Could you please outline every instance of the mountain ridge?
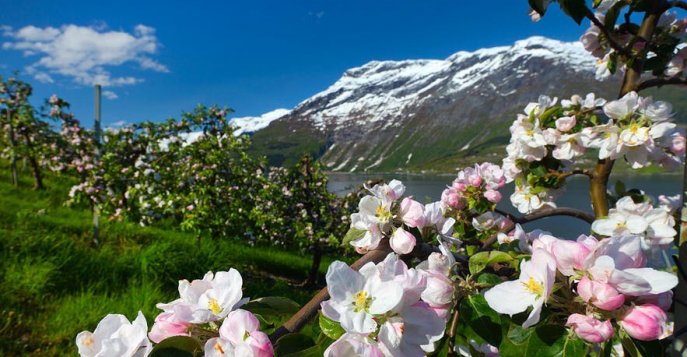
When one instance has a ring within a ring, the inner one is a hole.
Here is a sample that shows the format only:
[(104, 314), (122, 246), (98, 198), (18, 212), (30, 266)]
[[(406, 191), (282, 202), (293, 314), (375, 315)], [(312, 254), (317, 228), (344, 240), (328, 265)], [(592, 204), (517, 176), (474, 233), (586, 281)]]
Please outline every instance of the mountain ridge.
[(450, 171), (468, 161), (487, 160), (498, 161), (503, 146), (508, 140), (508, 126), (525, 105), (542, 94), (561, 97), (592, 92), (613, 99), (620, 83), (615, 80), (599, 82), (594, 79), (596, 60), (577, 42), (564, 42), (535, 35), (507, 46), (487, 48), (474, 51), (459, 51), (442, 60), (428, 59), (393, 61), (372, 61), (344, 72), (338, 80), (326, 89), (301, 102), (292, 109), (253, 134), (253, 150), (256, 154), (265, 155), (273, 166), (292, 164), (304, 151), (318, 157), (327, 170), (350, 172), (373, 171)]

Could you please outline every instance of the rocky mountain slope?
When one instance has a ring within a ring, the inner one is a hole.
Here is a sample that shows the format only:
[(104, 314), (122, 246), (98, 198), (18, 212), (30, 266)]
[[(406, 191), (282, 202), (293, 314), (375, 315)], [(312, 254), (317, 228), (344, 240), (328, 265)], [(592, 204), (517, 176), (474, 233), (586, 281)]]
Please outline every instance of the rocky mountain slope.
[(271, 115), (269, 125), (254, 133), (254, 152), (268, 156), (270, 163), (277, 165), (293, 163), (304, 151), (313, 154), (330, 170), (350, 172), (373, 171), (450, 171), (467, 161), (491, 159), (496, 161), (508, 139), (508, 126), (525, 105), (542, 94), (563, 97), (592, 91), (608, 98), (615, 98), (619, 84), (616, 79), (601, 83), (594, 79), (594, 59), (577, 43), (567, 43), (541, 37), (532, 37), (507, 46), (483, 49), (472, 52), (458, 52), (443, 60), (374, 61), (346, 71), (338, 81), (325, 90), (302, 102), (290, 111), (279, 111), (278, 117)]

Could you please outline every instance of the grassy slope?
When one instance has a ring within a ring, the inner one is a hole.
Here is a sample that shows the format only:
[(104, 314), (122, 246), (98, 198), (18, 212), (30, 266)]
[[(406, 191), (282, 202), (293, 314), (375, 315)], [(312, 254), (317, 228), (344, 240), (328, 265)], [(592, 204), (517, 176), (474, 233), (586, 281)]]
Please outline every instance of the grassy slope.
[[(262, 247), (255, 248), (228, 241), (196, 240), (192, 235), (177, 231), (142, 227), (126, 223), (105, 223), (102, 229), (101, 246), (96, 248), (91, 242), (91, 216), (89, 210), (69, 208), (62, 205), (71, 182), (69, 178), (48, 176), (46, 192), (35, 192), (28, 189), (30, 182), (22, 182), (24, 189), (17, 190), (5, 182), (7, 169), (0, 166), (2, 177), (0, 184), (0, 279), (3, 287), (0, 291), (0, 355), (63, 355), (75, 353), (73, 341), (76, 334), (83, 329), (93, 330), (100, 319), (108, 313), (122, 313), (132, 319), (141, 308), (151, 325), (157, 311), (154, 303), (170, 301), (178, 296), (176, 289), (179, 278), (198, 279), (209, 270), (226, 270), (231, 267), (238, 269), (244, 277), (244, 296), (287, 296), (303, 304), (315, 293), (302, 288), (295, 288), (289, 283), (303, 280), (310, 264), (308, 255)], [(325, 259), (320, 270), (325, 272), (330, 260)]]

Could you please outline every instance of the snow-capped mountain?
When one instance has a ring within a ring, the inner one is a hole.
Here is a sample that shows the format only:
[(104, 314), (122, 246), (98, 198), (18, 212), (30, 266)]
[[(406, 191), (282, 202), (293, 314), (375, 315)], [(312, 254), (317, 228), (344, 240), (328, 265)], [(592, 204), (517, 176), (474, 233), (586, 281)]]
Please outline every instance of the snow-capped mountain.
[(458, 165), (468, 156), (473, 160), (502, 154), (502, 144), (507, 142), (509, 125), (527, 103), (535, 100), (541, 94), (563, 97), (592, 91), (610, 98), (614, 98), (620, 83), (614, 80), (600, 83), (594, 79), (595, 59), (585, 51), (580, 43), (568, 43), (541, 37), (532, 37), (507, 46), (482, 49), (472, 52), (460, 51), (443, 60), (375, 61), (346, 71), (332, 86), (308, 99), (255, 134), (253, 140), (256, 152), (267, 156), (272, 164), (290, 164), (305, 151), (317, 156), (329, 170), (357, 172), (361, 171), (422, 170), (445, 170)]
[(290, 113), (291, 110), (281, 108), (269, 112), (257, 117), (239, 117), (230, 119), (230, 123), (235, 129), (234, 131), (235, 135), (240, 135), (246, 133), (253, 133), (268, 126), (271, 122), (280, 118)]

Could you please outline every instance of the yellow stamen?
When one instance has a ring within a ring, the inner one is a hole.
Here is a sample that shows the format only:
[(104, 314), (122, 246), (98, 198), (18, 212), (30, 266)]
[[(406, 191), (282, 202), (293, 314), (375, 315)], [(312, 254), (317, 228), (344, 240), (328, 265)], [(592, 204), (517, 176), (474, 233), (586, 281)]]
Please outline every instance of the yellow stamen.
[(390, 219), (391, 218), (391, 214), (383, 205), (379, 205), (376, 210), (376, 216), (382, 221), (386, 221)]
[(368, 296), (367, 292), (361, 290), (355, 294), (353, 303), (355, 312), (363, 311), (367, 311), (370, 305), (372, 298), (368, 297)]
[(216, 299), (212, 298), (208, 301), (208, 309), (211, 310), (213, 314), (218, 315), (222, 310)]
[(94, 344), (95, 341), (94, 340), (92, 337), (93, 336), (87, 336), (83, 341), (83, 343), (84, 345), (89, 347)]
[(538, 282), (533, 278), (529, 276), (529, 281), (528, 279), (527, 283), (522, 283), (524, 284), (526, 289), (531, 292), (539, 296), (542, 296), (544, 292), (544, 288), (543, 285)]

